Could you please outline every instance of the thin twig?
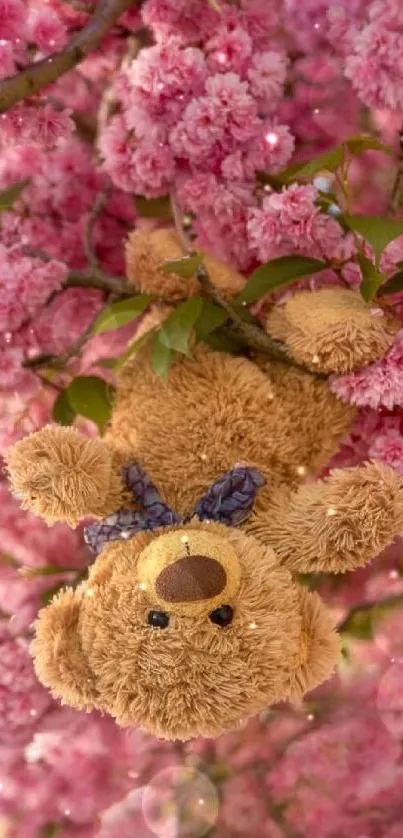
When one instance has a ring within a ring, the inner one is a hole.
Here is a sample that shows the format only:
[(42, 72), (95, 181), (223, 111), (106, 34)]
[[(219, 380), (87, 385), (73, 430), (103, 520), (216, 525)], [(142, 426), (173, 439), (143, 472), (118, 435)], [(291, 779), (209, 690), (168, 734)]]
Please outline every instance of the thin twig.
[[(30, 369), (35, 373), (42, 384), (51, 388), (59, 393), (61, 392), (63, 388), (56, 384), (50, 379), (48, 379), (41, 374), (40, 370), (42, 365), (35, 368), (31, 364)], [(52, 356), (49, 356), (51, 360), (52, 360)], [(29, 365), (26, 362), (25, 366)]]
[(280, 807), (272, 800), (268, 792), (266, 783), (267, 767), (263, 764), (256, 763), (252, 767), (253, 772), (261, 788), (262, 799), (269, 815), (272, 820), (280, 830), (284, 838), (300, 838), (300, 834), (296, 832), (290, 824), (288, 824), (284, 817)]
[(174, 190), (171, 190), (170, 197), (171, 209), (177, 235), (185, 253), (190, 253), (192, 250), (192, 243), (183, 226), (182, 215), (177, 202)]
[(80, 139), (93, 147), (96, 137), (96, 121), (92, 114), (77, 110), (73, 110), (70, 117), (72, 118), (76, 128), (76, 132)]
[(84, 270), (71, 270), (63, 287), (82, 287), (98, 289), (112, 293), (118, 296), (132, 296), (136, 288), (123, 277), (110, 275), (106, 273), (95, 275)]
[(91, 14), (95, 11), (96, 7), (96, 3), (87, 4), (78, 0), (62, 0), (66, 3), (72, 7), (76, 11), (82, 12), (84, 13)]
[(399, 605), (403, 605), (403, 594), (398, 594), (379, 600), (377, 600), (361, 603), (353, 607), (348, 613), (345, 618), (341, 621), (337, 627), (338, 633), (343, 633), (348, 627), (349, 622), (355, 615), (367, 613), (378, 608), (388, 607), (392, 608)]
[[(125, 277), (111, 275), (103, 271), (96, 273), (86, 270), (72, 269), (67, 276), (67, 278), (63, 285), (63, 289), (71, 287), (83, 287), (102, 290), (117, 296), (132, 296), (136, 291), (135, 287), (133, 283), (129, 283)], [(45, 262), (50, 262), (53, 258), (40, 249), (25, 247), (23, 252), (27, 255), (40, 259)], [(55, 294), (51, 295), (47, 303), (48, 304), (52, 301), (58, 292)]]
[(227, 313), (236, 333), (249, 347), (258, 352), (262, 352), (275, 360), (281, 361), (293, 366), (299, 366), (293, 359), (285, 345), (273, 339), (265, 330), (254, 324), (246, 323), (230, 303), (224, 299), (212, 281), (209, 274), (204, 265), (200, 265), (196, 272), (196, 276), (202, 289), (210, 300), (223, 308)]
[(96, 49), (123, 12), (139, 2), (139, 0), (100, 0), (97, 4), (93, 15), (79, 32), (75, 34), (64, 50), (34, 63), (30, 65), (20, 72), (0, 83), (0, 113), (4, 113), (18, 102), (33, 96), (43, 88), (54, 82), (65, 73), (71, 70), (85, 58), (91, 52)]
[[(75, 125), (77, 134), (82, 140), (91, 145), (94, 144), (96, 137), (96, 118), (90, 113), (73, 109), (71, 112), (71, 117)], [(43, 97), (43, 104), (49, 103), (53, 105), (57, 111), (61, 111), (65, 109), (65, 105), (59, 99), (52, 96)]]
[(89, 264), (91, 268), (91, 272), (93, 276), (104, 276), (99, 260), (95, 252), (93, 244), (93, 238), (94, 226), (98, 218), (104, 209), (109, 199), (111, 192), (111, 184), (109, 180), (97, 195), (92, 209), (89, 214), (84, 233), (84, 251)]
[[(99, 313), (98, 311), (92, 319), (90, 324), (87, 328), (64, 354), (59, 356), (50, 356), (48, 355), (38, 356), (32, 359), (28, 359), (24, 364), (25, 367), (35, 370), (44, 366), (50, 367), (60, 371), (64, 370), (69, 361), (77, 355), (89, 338), (93, 336), (93, 326), (98, 317)], [(45, 383), (50, 383), (46, 381)]]
[[(107, 86), (103, 92), (98, 110), (97, 123), (98, 134), (101, 134), (107, 126), (110, 116), (112, 115), (117, 104), (115, 97), (113, 84)], [(120, 67), (121, 70), (130, 65), (136, 56), (140, 49), (141, 43), (138, 37), (132, 36), (127, 37), (127, 49), (123, 57)]]
[(399, 207), (400, 201), (400, 194), (403, 178), (403, 125), (399, 132), (398, 138), (399, 140), (399, 149), (398, 162), (396, 174), (392, 189), (388, 210), (391, 212), (396, 212)]

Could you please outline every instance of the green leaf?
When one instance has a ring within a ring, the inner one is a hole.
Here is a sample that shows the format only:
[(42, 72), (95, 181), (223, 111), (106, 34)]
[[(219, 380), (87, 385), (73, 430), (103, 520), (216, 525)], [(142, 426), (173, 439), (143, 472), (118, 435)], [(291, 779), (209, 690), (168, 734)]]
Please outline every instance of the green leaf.
[[(261, 171), (256, 174), (256, 179), (258, 183), (271, 186), (273, 190), (277, 191), (281, 190), (283, 186), (285, 181), (283, 177), (281, 171), (278, 175), (274, 175)], [(297, 171), (301, 164), (297, 164), (295, 170)], [(289, 172), (290, 167), (283, 171)]]
[(250, 275), (243, 290), (237, 299), (238, 303), (246, 302), (251, 303), (257, 300), (270, 291), (327, 268), (327, 263), (301, 256), (285, 256), (270, 261), (262, 265)]
[(16, 568), (20, 567), (17, 561), (13, 560), (15, 559), (9, 555), (5, 553), (1, 552), (0, 555), (0, 564), (2, 564), (6, 566)]
[(28, 578), (37, 577), (47, 576), (52, 575), (59, 575), (65, 573), (75, 573), (74, 569), (61, 567), (57, 565), (45, 565), (37, 567), (28, 567), (21, 569), (22, 575)]
[(154, 335), (152, 347), (152, 365), (153, 369), (160, 378), (166, 379), (176, 353), (160, 341), (160, 332)]
[(117, 372), (130, 358), (133, 355), (146, 343), (155, 332), (155, 328), (152, 328), (138, 339), (134, 341), (122, 355), (115, 361), (114, 368)]
[(359, 135), (350, 138), (345, 143), (349, 152), (354, 156), (362, 154), (365, 150), (376, 150), (383, 151), (388, 154), (392, 153), (391, 147), (387, 146), (380, 142), (374, 137), (363, 135)]
[(7, 189), (0, 191), (0, 211), (2, 211), (10, 209), (30, 182), (28, 179), (17, 182)]
[(401, 220), (375, 216), (353, 215), (345, 215), (344, 219), (349, 228), (363, 237), (373, 248), (377, 265), (379, 262), (380, 257), (388, 244), (403, 233), (403, 219)]
[(55, 822), (49, 822), (42, 827), (41, 826), (40, 832), (41, 838), (55, 838), (55, 837), (62, 827), (62, 824)]
[(261, 327), (261, 323), (259, 321), (250, 311), (245, 302), (240, 304), (236, 301), (232, 301), (232, 307), (237, 314), (245, 323), (250, 324)]
[[(40, 599), (42, 606), (47, 606), (51, 602), (54, 597), (65, 585), (65, 583), (54, 586), (41, 594)], [(56, 833), (51, 833), (54, 834)]]
[(219, 331), (216, 331), (206, 336), (204, 342), (213, 350), (219, 352), (223, 352), (234, 355), (239, 355), (245, 352), (246, 345), (241, 341), (238, 342), (231, 339), (231, 337)]
[(225, 323), (228, 318), (227, 313), (219, 306), (207, 301), (203, 301), (203, 308), (195, 326), (196, 336), (198, 341), (203, 341), (217, 329)]
[(299, 166), (297, 170), (288, 175), (288, 180), (304, 178), (310, 179), (316, 174), (321, 171), (328, 171), (333, 172), (337, 170), (344, 160), (344, 146), (338, 146), (326, 152), (325, 152), (307, 163)]
[(106, 357), (101, 359), (96, 362), (97, 366), (100, 366), (107, 369), (114, 369), (116, 365), (116, 358), (108, 357)]
[(391, 277), (379, 288), (378, 293), (380, 295), (391, 295), (403, 290), (403, 270), (400, 270)]
[(363, 135), (358, 135), (350, 138), (344, 143), (325, 152), (304, 164), (298, 163), (293, 163), (284, 170), (273, 176), (262, 173), (257, 174), (260, 182), (267, 183), (275, 188), (280, 184), (300, 179), (311, 178), (320, 171), (328, 171), (332, 172), (336, 171), (343, 162), (345, 155), (347, 149), (352, 156), (357, 156), (370, 149), (382, 151), (389, 154), (392, 153), (392, 148), (381, 143), (374, 137)]
[(348, 619), (344, 621), (340, 629), (343, 634), (360, 639), (368, 639), (372, 638), (373, 632), (373, 625), (372, 608), (367, 609), (363, 608), (352, 612)]
[(165, 196), (160, 198), (148, 199), (141, 196), (135, 196), (135, 205), (137, 213), (144, 218), (161, 219), (171, 218), (171, 204), (169, 196)]
[(203, 308), (203, 300), (199, 297), (192, 297), (179, 305), (175, 310), (163, 324), (159, 332), (159, 339), (161, 343), (168, 348), (186, 355), (191, 358), (193, 357), (189, 347), (189, 339), (191, 332), (202, 312)]
[(80, 376), (73, 379), (66, 391), (72, 409), (78, 414), (96, 423), (102, 433), (110, 417), (111, 411), (111, 400), (110, 396), (111, 388), (103, 379), (95, 376)]
[(199, 253), (187, 256), (180, 259), (167, 261), (161, 264), (161, 269), (168, 274), (174, 273), (183, 278), (190, 278), (195, 274), (202, 262), (203, 254)]
[(61, 425), (66, 426), (70, 426), (74, 421), (76, 417), (76, 413), (70, 403), (66, 390), (63, 390), (58, 396), (53, 406), (52, 414), (55, 421)]
[(135, 319), (144, 312), (153, 300), (153, 296), (147, 295), (137, 295), (112, 304), (106, 307), (98, 316), (92, 330), (92, 334), (98, 334), (115, 329), (125, 325)]
[[(287, 168), (279, 172), (275, 177), (279, 183), (284, 184), (297, 179), (297, 175), (299, 171), (305, 164), (299, 163), (291, 163)], [(267, 175), (264, 173), (260, 173), (259, 178), (262, 182), (267, 183), (272, 186), (274, 182), (271, 175)]]
[(362, 639), (369, 639), (373, 636), (374, 630), (379, 622), (386, 618), (397, 609), (401, 609), (403, 601), (403, 597), (400, 593), (386, 598), (382, 601), (360, 606), (353, 610), (339, 626), (339, 632), (345, 634)]
[(338, 200), (336, 196), (331, 192), (325, 192), (319, 189), (318, 190), (318, 198), (315, 203), (321, 206), (321, 208), (327, 211), (329, 206), (336, 205)]
[(364, 254), (358, 253), (357, 257), (361, 270), (363, 278), (360, 285), (360, 291), (361, 295), (366, 302), (369, 302), (377, 292), (385, 277), (380, 273), (375, 265)]

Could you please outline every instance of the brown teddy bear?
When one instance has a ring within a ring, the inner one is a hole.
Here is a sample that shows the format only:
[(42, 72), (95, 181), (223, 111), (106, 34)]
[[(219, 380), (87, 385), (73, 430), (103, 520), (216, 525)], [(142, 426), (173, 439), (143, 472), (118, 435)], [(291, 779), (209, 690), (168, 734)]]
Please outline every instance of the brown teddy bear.
[[(110, 426), (102, 439), (87, 439), (73, 429), (50, 426), (18, 442), (8, 453), (8, 467), (14, 491), (24, 498), (24, 505), (51, 522), (64, 521), (75, 527), (82, 518), (96, 519), (86, 529), (86, 539), (97, 556), (84, 583), (61, 591), (39, 616), (33, 650), (38, 677), (64, 702), (75, 707), (107, 711), (123, 726), (138, 725), (161, 738), (215, 737), (276, 702), (297, 699), (330, 676), (340, 657), (339, 642), (332, 617), (321, 599), (298, 581), (298, 573), (341, 572), (363, 565), (384, 548), (403, 527), (403, 479), (380, 463), (334, 471), (324, 480), (315, 480), (351, 426), (356, 410), (339, 402), (329, 389), (326, 378), (261, 357), (253, 361), (197, 346), (194, 361), (184, 356), (174, 362), (166, 382), (155, 376), (146, 347), (121, 370)], [(267, 316), (267, 330), (289, 347), (297, 361), (318, 373), (345, 372), (384, 356), (399, 326), (386, 313), (377, 317), (354, 291), (331, 289), (314, 292), (298, 292), (285, 303), (272, 307)]]

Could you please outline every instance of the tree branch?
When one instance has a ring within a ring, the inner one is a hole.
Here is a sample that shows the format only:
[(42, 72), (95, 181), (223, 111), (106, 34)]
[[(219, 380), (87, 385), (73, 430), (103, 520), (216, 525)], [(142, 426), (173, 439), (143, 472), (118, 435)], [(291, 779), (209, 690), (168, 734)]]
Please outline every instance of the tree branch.
[(223, 298), (211, 279), (204, 265), (200, 265), (196, 272), (196, 276), (208, 299), (214, 302), (226, 311), (233, 326), (234, 338), (236, 335), (253, 350), (264, 353), (273, 359), (280, 361), (292, 366), (298, 366), (306, 372), (306, 368), (302, 367), (291, 356), (286, 346), (272, 338), (265, 330), (254, 324), (245, 322), (232, 305)]
[[(264, 354), (270, 358), (300, 369), (316, 377), (327, 378), (326, 376), (313, 372), (306, 367), (296, 362), (286, 345), (275, 340), (261, 327), (252, 323), (246, 323), (231, 303), (224, 298), (212, 281), (207, 270), (203, 263), (197, 268), (195, 275), (207, 299), (218, 305), (226, 311), (232, 326), (227, 331), (228, 337), (232, 337), (236, 342), (244, 344), (256, 352)], [(193, 244), (187, 235), (182, 222), (182, 216), (177, 203), (174, 191), (172, 191), (170, 197), (172, 212), (176, 231), (181, 244), (185, 251), (191, 256), (193, 250)]]
[[(99, 273), (95, 273), (91, 270), (86, 270), (72, 269), (69, 273), (66, 280), (63, 285), (63, 289), (70, 287), (83, 287), (101, 290), (113, 295), (122, 296), (132, 296), (136, 291), (135, 286), (127, 281), (125, 277), (111, 275), (103, 271)], [(24, 254), (40, 259), (45, 262), (49, 262), (52, 258), (42, 250), (34, 248), (24, 247)], [(47, 305), (50, 303), (59, 292), (56, 292), (48, 298)]]
[(94, 274), (90, 272), (78, 270), (71, 270), (63, 287), (83, 287), (103, 290), (118, 296), (132, 296), (136, 291), (135, 287), (123, 277), (109, 275), (109, 274)]
[[(117, 105), (113, 89), (113, 83), (105, 87), (98, 110), (97, 123), (97, 131), (99, 135), (106, 129), (109, 119)], [(140, 50), (141, 44), (139, 38), (132, 35), (126, 39), (127, 45), (127, 49), (120, 65), (120, 70), (128, 67), (134, 60)]]
[(395, 212), (399, 209), (400, 199), (400, 194), (403, 177), (403, 125), (399, 132), (399, 152), (397, 164), (397, 169), (395, 179), (393, 185), (388, 210), (394, 212)]
[(93, 235), (95, 223), (107, 204), (111, 193), (111, 185), (109, 181), (97, 195), (92, 209), (89, 214), (88, 219), (84, 233), (84, 251), (92, 272), (93, 276), (103, 276), (103, 272), (100, 266), (99, 260), (95, 252), (93, 244)]
[(0, 83), (0, 113), (4, 113), (18, 102), (36, 94), (44, 87), (52, 83), (65, 73), (71, 70), (78, 64), (92, 51), (96, 49), (123, 12), (141, 0), (99, 0), (93, 15), (86, 25), (76, 34), (62, 52), (56, 53), (49, 57), (33, 63), (17, 74)]
[(393, 608), (397, 606), (403, 605), (403, 594), (395, 594), (397, 595), (392, 595), (383, 599), (361, 603), (351, 608), (351, 609), (343, 620), (337, 625), (337, 631), (342, 634), (344, 632), (348, 631), (350, 622), (356, 615), (369, 613), (373, 611), (376, 612), (376, 609), (389, 608)]
[[(68, 362), (78, 354), (84, 345), (93, 335), (93, 327), (98, 317), (99, 312), (97, 312), (86, 329), (63, 355), (58, 356), (48, 355), (40, 355), (35, 358), (29, 359), (24, 363), (24, 366), (35, 371), (44, 366), (50, 367), (60, 371), (64, 370)], [(52, 385), (53, 383), (46, 380), (41, 376), (43, 383)]]

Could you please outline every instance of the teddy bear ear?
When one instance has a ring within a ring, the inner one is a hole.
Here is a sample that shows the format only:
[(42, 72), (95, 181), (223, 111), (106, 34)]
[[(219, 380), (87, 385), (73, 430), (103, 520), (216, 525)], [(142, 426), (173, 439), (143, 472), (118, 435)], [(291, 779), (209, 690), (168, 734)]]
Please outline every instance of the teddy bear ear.
[(290, 674), (290, 681), (288, 698), (292, 700), (300, 699), (308, 692), (332, 676), (335, 667), (340, 660), (341, 648), (340, 639), (335, 629), (334, 621), (328, 609), (321, 599), (318, 594), (309, 592), (301, 587), (300, 596), (300, 605), (302, 624), (299, 648), (297, 652), (295, 662)]
[(36, 672), (39, 679), (52, 693), (55, 698), (61, 699), (62, 703), (81, 709), (91, 710), (97, 706), (96, 697), (95, 679), (83, 652), (79, 628), (79, 620), (82, 597), (80, 589), (74, 590), (70, 588), (59, 593), (48, 606), (41, 611), (35, 626), (36, 634), (31, 647)]

